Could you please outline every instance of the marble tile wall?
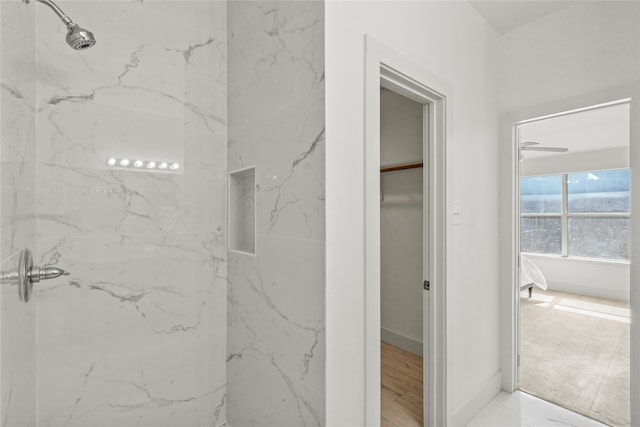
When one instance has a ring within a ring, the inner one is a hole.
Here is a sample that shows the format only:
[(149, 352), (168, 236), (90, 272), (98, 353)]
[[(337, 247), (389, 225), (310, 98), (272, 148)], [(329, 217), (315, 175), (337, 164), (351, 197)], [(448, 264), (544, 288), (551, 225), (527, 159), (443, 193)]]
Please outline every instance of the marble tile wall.
[[(34, 52), (25, 52), (23, 45), (1, 49), (3, 58), (37, 60), (35, 100), (36, 123), (30, 129), (35, 138), (35, 202), (37, 247), (33, 247), (36, 263), (57, 265), (72, 272), (68, 277), (39, 283), (31, 305), (36, 312), (37, 426), (127, 427), (132, 426), (219, 426), (225, 422), (226, 383), (226, 3), (214, 1), (79, 1), (59, 3), (66, 13), (97, 36), (97, 46), (82, 52), (72, 51), (64, 41), (65, 28), (45, 5), (16, 3), (35, 17), (37, 28)], [(177, 162), (179, 170), (167, 173), (110, 168), (106, 161), (112, 157)], [(21, 91), (3, 82), (2, 98), (17, 104)], [(19, 29), (20, 22), (3, 21), (3, 36)]]
[(325, 166), (324, 101), (324, 4), (319, 1), (262, 1), (257, 2), (230, 2), (228, 6), (228, 169), (232, 171), (255, 165), (257, 226), (256, 227), (256, 256), (232, 252), (228, 252), (228, 353), (227, 357), (228, 395), (227, 419), (231, 426), (324, 426), (324, 355), (325, 351), (324, 302), (324, 170)]
[[(0, 7), (0, 269), (6, 272), (17, 269), (20, 249), (34, 245), (36, 229), (35, 216), (35, 122), (36, 118), (35, 77), (35, 39), (36, 31), (35, 16), (19, 1), (1, 1)], [(35, 425), (36, 383), (35, 360), (36, 340), (35, 307), (31, 304), (24, 304), (19, 301), (17, 286), (3, 283), (0, 287), (0, 416), (3, 426), (19, 426), (30, 427)]]

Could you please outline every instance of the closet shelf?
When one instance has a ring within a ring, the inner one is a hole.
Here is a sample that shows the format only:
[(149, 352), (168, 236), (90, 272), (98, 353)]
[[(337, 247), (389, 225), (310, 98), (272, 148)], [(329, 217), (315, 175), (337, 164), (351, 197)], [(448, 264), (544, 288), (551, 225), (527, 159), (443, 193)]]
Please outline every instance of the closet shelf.
[(423, 168), (423, 162), (418, 162), (420, 163), (414, 163), (399, 165), (389, 166), (385, 166), (380, 168), (380, 173), (403, 170), (419, 168)]

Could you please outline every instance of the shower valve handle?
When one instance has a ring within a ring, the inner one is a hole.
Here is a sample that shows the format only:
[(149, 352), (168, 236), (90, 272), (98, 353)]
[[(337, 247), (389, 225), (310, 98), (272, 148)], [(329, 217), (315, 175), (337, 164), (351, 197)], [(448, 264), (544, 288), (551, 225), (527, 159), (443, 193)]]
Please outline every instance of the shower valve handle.
[(63, 275), (69, 275), (69, 272), (56, 267), (47, 266), (41, 267), (33, 265), (33, 258), (30, 249), (23, 249), (20, 253), (19, 258), (18, 269), (7, 272), (0, 272), (0, 282), (4, 284), (17, 284), (18, 286), (20, 300), (24, 302), (28, 302), (32, 293), (33, 283), (37, 283), (41, 281), (56, 278)]
[(44, 267), (34, 266), (28, 274), (29, 280), (33, 283), (37, 283), (43, 280), (47, 280), (56, 278), (62, 275), (69, 275), (69, 272), (59, 268), (55, 267)]

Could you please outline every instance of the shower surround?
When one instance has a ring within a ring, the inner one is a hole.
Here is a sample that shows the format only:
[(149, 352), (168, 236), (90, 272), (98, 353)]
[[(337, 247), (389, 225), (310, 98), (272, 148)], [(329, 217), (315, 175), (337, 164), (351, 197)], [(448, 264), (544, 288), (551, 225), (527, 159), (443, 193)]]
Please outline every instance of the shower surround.
[[(0, 2), (0, 192), (0, 270), (7, 271), (17, 268), (19, 249), (35, 245), (35, 188), (36, 184), (35, 163), (36, 142), (34, 125), (36, 116), (35, 101), (36, 88), (35, 43), (35, 16), (25, 12), (24, 4), (17, 2)], [(36, 367), (35, 304), (23, 304), (19, 301), (17, 287), (2, 285), (0, 289), (0, 356), (1, 366), (0, 377), (1, 419), (3, 426), (34, 426), (36, 417), (35, 395), (36, 381), (35, 371)]]
[[(2, 270), (14, 269), (18, 251), (27, 246), (33, 250), (36, 264), (62, 266), (71, 276), (36, 284), (30, 304), (19, 303), (15, 287), (2, 286), (2, 427), (127, 426), (324, 426), (324, 240), (324, 2), (113, 1), (61, 2), (62, 9), (97, 35), (97, 46), (78, 54), (64, 43), (65, 28), (46, 6), (16, 2), (0, 3), (2, 56), (1, 69), (2, 135), (0, 161), (2, 176)], [(255, 231), (255, 256), (227, 250), (227, 173), (255, 166)], [(180, 167), (173, 172), (145, 171), (107, 165), (111, 158), (176, 162)]]
[(319, 1), (261, 2), (229, 2), (228, 7), (228, 168), (230, 172), (255, 166), (256, 204), (256, 256), (230, 251), (228, 258), (228, 423), (233, 426), (321, 426), (325, 423), (324, 374), (325, 368), (324, 287), (325, 216), (324, 199), (325, 180), (324, 55), (324, 3)]
[[(34, 188), (34, 206), (21, 212), (3, 204), (3, 260), (30, 243), (37, 264), (55, 264), (71, 271), (71, 277), (38, 283), (33, 300), (21, 310), (35, 310), (35, 327), (22, 327), (22, 333), (35, 334), (35, 375), (37, 386), (29, 397), (27, 382), (35, 383), (26, 375), (3, 375), (2, 426), (219, 426), (225, 423), (226, 369), (226, 3), (201, 1), (149, 2), (94, 1), (61, 3), (65, 11), (92, 30), (98, 39), (96, 47), (77, 53), (64, 42), (65, 27), (49, 9), (36, 3), (2, 2), (3, 201), (29, 199), (23, 188)], [(34, 136), (34, 144), (18, 148), (24, 170), (34, 158), (34, 183), (16, 173), (12, 189), (4, 184), (10, 152), (5, 137), (12, 136), (14, 144)], [(108, 166), (109, 157), (176, 162), (180, 168), (173, 172), (122, 170)], [(12, 351), (4, 330), (10, 328), (4, 308), (23, 304), (3, 288), (3, 373), (7, 370), (5, 354)], [(24, 219), (34, 221), (36, 241), (4, 243), (7, 236), (24, 227)], [(5, 39), (30, 28), (23, 42), (11, 46)], [(32, 75), (23, 75), (21, 65), (34, 68)], [(27, 92), (32, 77), (37, 90)], [(32, 20), (36, 25), (21, 27), (22, 22)], [(8, 13), (24, 17), (14, 21)]]

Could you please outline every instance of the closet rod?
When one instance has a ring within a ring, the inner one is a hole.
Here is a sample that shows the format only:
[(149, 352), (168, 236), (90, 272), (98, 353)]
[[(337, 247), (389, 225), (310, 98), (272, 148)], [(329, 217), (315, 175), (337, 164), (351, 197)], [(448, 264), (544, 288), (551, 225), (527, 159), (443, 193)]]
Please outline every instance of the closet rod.
[(420, 163), (415, 163), (400, 165), (384, 167), (381, 167), (380, 170), (381, 173), (395, 171), (411, 169), (418, 168), (422, 168), (423, 166), (423, 162), (418, 162)]

